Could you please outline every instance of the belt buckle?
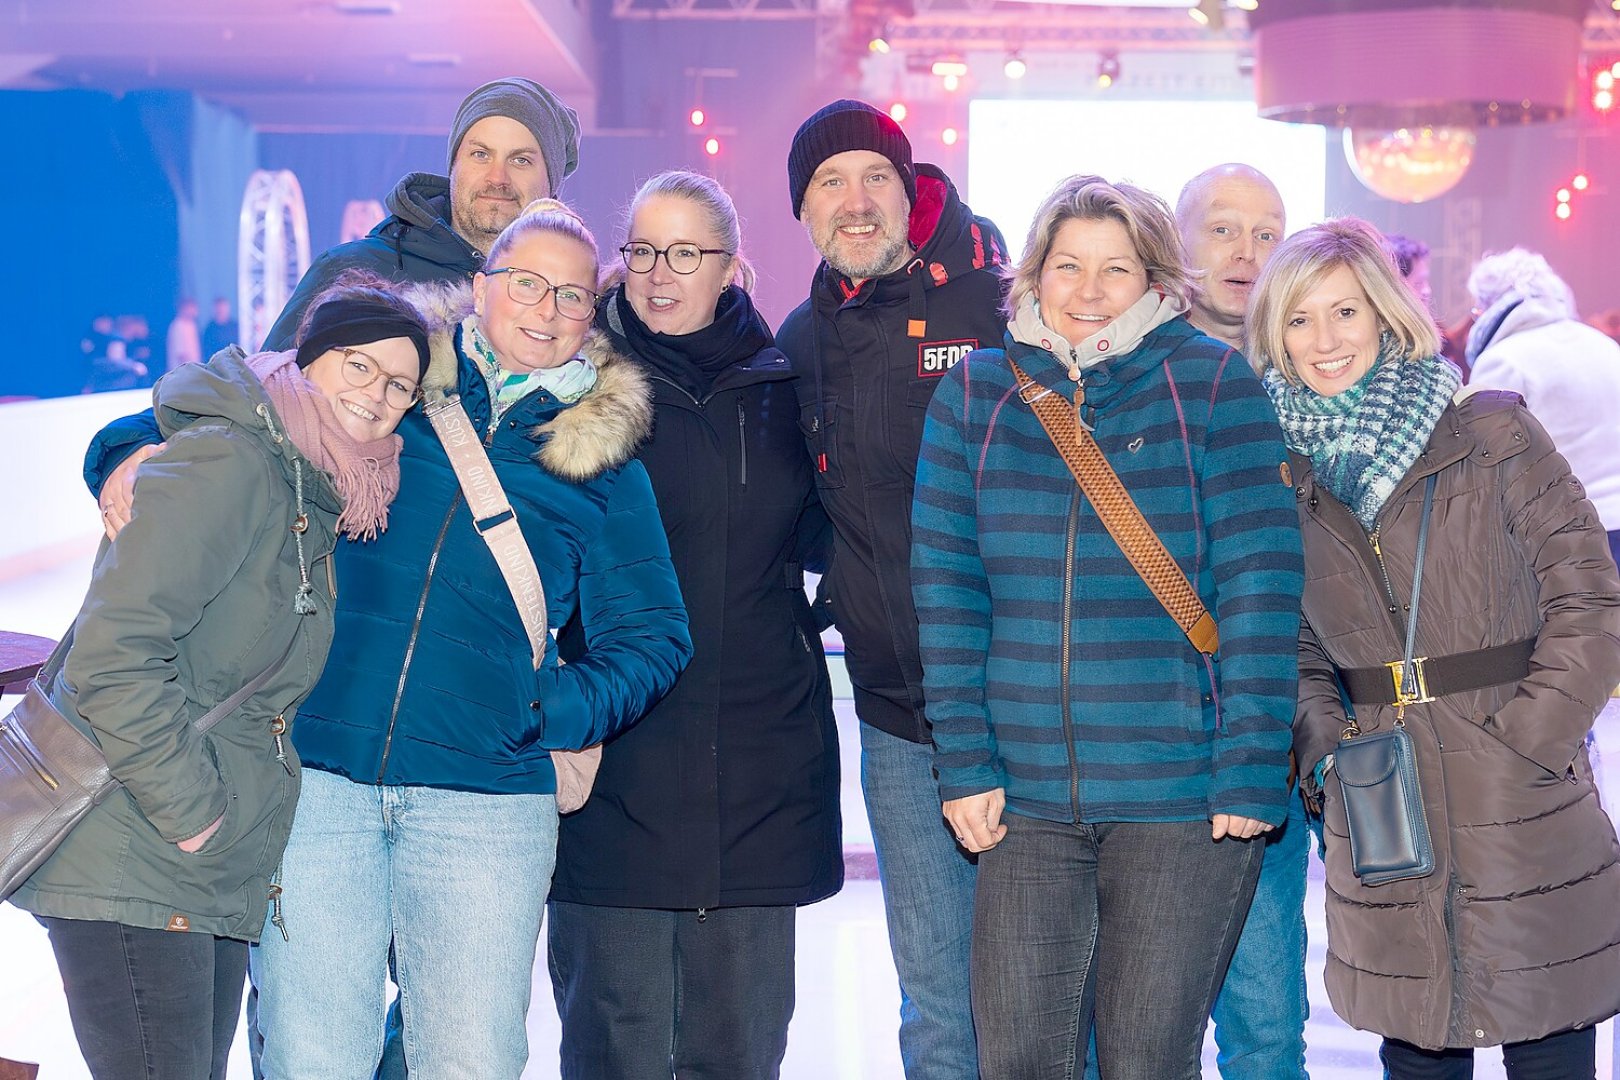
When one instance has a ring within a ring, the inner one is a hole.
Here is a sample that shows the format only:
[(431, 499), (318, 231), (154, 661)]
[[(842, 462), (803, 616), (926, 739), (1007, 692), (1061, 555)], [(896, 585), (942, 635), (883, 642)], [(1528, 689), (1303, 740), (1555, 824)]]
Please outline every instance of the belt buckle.
[(1414, 657), (1410, 663), (1413, 673), (1411, 688), (1406, 686), (1404, 671), (1407, 662), (1403, 660), (1388, 662), (1384, 665), (1390, 669), (1395, 697), (1393, 704), (1403, 711), (1409, 705), (1429, 702), (1436, 700), (1429, 690), (1424, 665), (1428, 657)]

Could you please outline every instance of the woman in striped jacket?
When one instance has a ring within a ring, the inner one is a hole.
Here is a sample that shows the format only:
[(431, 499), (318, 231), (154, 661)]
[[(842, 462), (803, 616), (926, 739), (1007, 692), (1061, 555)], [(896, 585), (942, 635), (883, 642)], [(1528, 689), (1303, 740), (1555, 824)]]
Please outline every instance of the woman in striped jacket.
[[(1093, 1014), (1101, 1072), (1107, 1080), (1197, 1078), (1203, 1028), (1251, 898), (1262, 846), (1247, 842), (1284, 821), (1301, 579), (1300, 541), (1282, 441), (1272, 405), (1240, 354), (1195, 330), (1183, 316), (1194, 287), (1169, 209), (1156, 195), (1080, 175), (1063, 182), (1042, 206), (1011, 284), (1005, 348), (975, 352), (944, 377), (928, 411), (914, 505), (913, 579), (944, 815), (967, 850), (980, 853), (972, 961), (974, 1008), (983, 1078), (1071, 1076), (1081, 1069)], [(1057, 394), (1097, 444), (1219, 628), (1219, 651), (1200, 652), (1132, 566), (1065, 464), (1031, 404)]]

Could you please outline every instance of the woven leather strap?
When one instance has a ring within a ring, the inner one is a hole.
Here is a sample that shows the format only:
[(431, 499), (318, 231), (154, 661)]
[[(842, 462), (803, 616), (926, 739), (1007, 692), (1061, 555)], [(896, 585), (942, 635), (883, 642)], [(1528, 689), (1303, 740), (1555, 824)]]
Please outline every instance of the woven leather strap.
[(1213, 656), (1219, 645), (1217, 624), (1174, 559), (1145, 518), (1090, 433), (1077, 422), (1075, 413), (1084, 400), (1082, 387), (1078, 389), (1073, 407), (1062, 395), (1038, 385), (1009, 357), (1008, 361), (1019, 387), (1019, 397), (1031, 408), (1113, 539), (1150, 590), (1199, 652)]

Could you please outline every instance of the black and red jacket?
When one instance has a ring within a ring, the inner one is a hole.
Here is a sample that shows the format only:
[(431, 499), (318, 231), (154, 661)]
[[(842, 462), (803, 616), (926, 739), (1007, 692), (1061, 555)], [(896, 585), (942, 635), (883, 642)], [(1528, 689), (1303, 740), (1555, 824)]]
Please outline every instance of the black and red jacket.
[(796, 370), (800, 423), (812, 460), (822, 503), (836, 527), (834, 554), (824, 590), (843, 638), (859, 719), (892, 734), (920, 743), (930, 740), (923, 707), (917, 619), (910, 589), (911, 504), (925, 411), (941, 376), (973, 349), (999, 345), (1004, 332), (1002, 271), (1008, 260), (1004, 238), (992, 221), (972, 215), (945, 174), (933, 165), (917, 165), (917, 197), (910, 216), (911, 242), (917, 253), (904, 268), (855, 286), (824, 262), (817, 268), (809, 297), (784, 321), (776, 341)]

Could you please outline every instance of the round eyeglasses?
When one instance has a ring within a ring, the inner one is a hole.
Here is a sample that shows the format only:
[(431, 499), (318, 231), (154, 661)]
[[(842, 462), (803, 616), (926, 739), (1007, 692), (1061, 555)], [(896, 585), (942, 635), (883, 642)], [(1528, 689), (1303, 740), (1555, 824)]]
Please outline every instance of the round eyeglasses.
[(637, 273), (648, 273), (652, 271), (659, 256), (663, 256), (669, 269), (678, 274), (687, 275), (694, 273), (700, 266), (704, 255), (718, 255), (733, 256), (733, 252), (722, 249), (705, 249), (692, 244), (674, 244), (662, 249), (658, 249), (649, 244), (632, 242), (622, 246), (619, 250), (628, 270)]
[(354, 389), (364, 389), (374, 385), (379, 378), (386, 378), (384, 389), (384, 399), (389, 407), (403, 411), (410, 408), (421, 397), (422, 391), (417, 384), (395, 376), (389, 376), (371, 356), (361, 350), (336, 346), (332, 351), (340, 353), (345, 358), (340, 366), (345, 383)]
[(557, 314), (578, 321), (589, 320), (594, 316), (599, 295), (592, 290), (579, 285), (567, 284), (554, 285), (543, 275), (517, 267), (503, 267), (483, 271), (487, 276), (507, 274), (507, 291), (510, 299), (523, 306), (533, 306), (541, 302), (548, 293), (552, 294)]

